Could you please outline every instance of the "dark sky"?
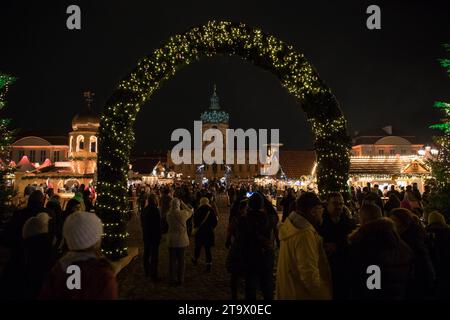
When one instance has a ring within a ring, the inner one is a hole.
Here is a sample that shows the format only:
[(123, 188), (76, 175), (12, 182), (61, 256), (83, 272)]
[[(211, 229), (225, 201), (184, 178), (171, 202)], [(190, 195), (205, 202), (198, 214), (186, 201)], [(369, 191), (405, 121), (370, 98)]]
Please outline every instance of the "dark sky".
[[(432, 107), (434, 100), (450, 100), (450, 82), (444, 69), (439, 66), (437, 58), (446, 56), (441, 44), (450, 42), (450, 1), (288, 1), (132, 1), (72, 1), (0, 1), (0, 70), (19, 77), (18, 81), (10, 88), (8, 114), (16, 127), (27, 129), (52, 129), (65, 133), (69, 131), (71, 119), (83, 106), (82, 91), (89, 90), (95, 91), (94, 109), (100, 112), (119, 80), (135, 67), (139, 59), (162, 45), (170, 35), (184, 32), (192, 26), (202, 24), (211, 19), (245, 22), (279, 38), (304, 53), (339, 100), (349, 125), (349, 132), (391, 125), (429, 142), (432, 131), (426, 128), (440, 117)], [(170, 143), (170, 133), (176, 128), (192, 128), (194, 120), (198, 120), (201, 112), (208, 107), (213, 84), (217, 84), (221, 105), (231, 114), (231, 126), (237, 128), (279, 128), (282, 142), (286, 148), (305, 148), (311, 146), (312, 140), (304, 115), (296, 101), (280, 85), (276, 77), (237, 58), (216, 57), (202, 60), (183, 69), (165, 83), (140, 112), (136, 124), (137, 150), (167, 149)], [(66, 7), (71, 4), (78, 4), (82, 11), (82, 28), (79, 32), (66, 30)], [(382, 29), (373, 31), (366, 29), (366, 9), (369, 4), (379, 4), (382, 12)]]

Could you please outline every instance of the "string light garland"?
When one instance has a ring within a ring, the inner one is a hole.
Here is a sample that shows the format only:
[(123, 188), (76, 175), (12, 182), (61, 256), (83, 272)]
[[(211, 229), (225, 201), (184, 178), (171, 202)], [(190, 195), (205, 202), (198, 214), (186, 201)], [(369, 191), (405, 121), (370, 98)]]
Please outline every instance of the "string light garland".
[(280, 81), (281, 85), (297, 98), (306, 114), (315, 137), (315, 147), (318, 159), (317, 172), (317, 182), (321, 194), (347, 191), (347, 186), (351, 141), (346, 129), (346, 121), (336, 99), (303, 55), (275, 37), (264, 33), (259, 28), (252, 28), (242, 23), (210, 21), (204, 25), (194, 27), (182, 34), (172, 36), (166, 44), (141, 60), (133, 71), (122, 80), (107, 103), (102, 116), (99, 131), (98, 176), (98, 197), (96, 210), (105, 224), (105, 233), (103, 241), (103, 252), (112, 259), (118, 259), (127, 254), (126, 241), (126, 224), (128, 208), (127, 189), (127, 182), (129, 155), (135, 139), (133, 125), (140, 108), (156, 92), (163, 82), (175, 74), (177, 70), (206, 56), (225, 55), (239, 56), (243, 59), (274, 74)]

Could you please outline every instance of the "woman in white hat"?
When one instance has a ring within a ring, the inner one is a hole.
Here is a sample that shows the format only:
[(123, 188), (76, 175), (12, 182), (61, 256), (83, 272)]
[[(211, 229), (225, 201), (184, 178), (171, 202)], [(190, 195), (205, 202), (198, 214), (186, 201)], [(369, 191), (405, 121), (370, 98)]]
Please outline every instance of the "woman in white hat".
[(100, 249), (103, 227), (101, 220), (94, 213), (78, 211), (70, 215), (66, 220), (63, 227), (63, 235), (69, 250), (58, 262), (53, 269), (49, 277), (45, 283), (41, 292), (40, 298), (45, 299), (85, 299), (89, 300), (94, 299), (116, 299), (118, 296), (117, 284), (114, 271), (108, 261), (101, 256)]

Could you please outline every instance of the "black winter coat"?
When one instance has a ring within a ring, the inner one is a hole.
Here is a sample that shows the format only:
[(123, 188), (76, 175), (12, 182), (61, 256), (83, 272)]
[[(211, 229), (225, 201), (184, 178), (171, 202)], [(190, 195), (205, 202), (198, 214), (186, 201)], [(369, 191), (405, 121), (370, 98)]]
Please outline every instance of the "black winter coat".
[[(405, 299), (408, 283), (411, 277), (412, 252), (408, 245), (402, 240), (395, 229), (394, 223), (386, 218), (382, 218), (362, 226), (349, 236), (350, 245), (348, 259), (348, 271), (347, 276), (350, 288), (350, 297), (353, 299), (385, 299), (389, 300), (398, 299)], [(375, 289), (369, 290), (367, 286), (367, 280), (371, 274), (367, 274), (367, 268), (372, 265), (377, 265), (381, 271), (381, 289)]]
[(449, 272), (450, 268), (450, 226), (433, 223), (426, 227), (427, 239), (427, 246), (435, 269), (436, 275), (434, 297), (440, 299), (450, 299), (450, 276)]
[[(14, 299), (25, 297), (25, 292), (26, 280), (24, 276), (26, 267), (25, 244), (22, 235), (22, 230), (25, 223), (29, 218), (33, 217), (42, 212), (46, 212), (50, 217), (54, 216), (53, 212), (46, 208), (39, 206), (30, 206), (15, 212), (7, 226), (5, 237), (6, 244), (11, 250), (10, 259), (5, 267), (1, 276), (0, 289), (4, 289), (0, 294), (0, 298), (6, 293), (6, 297)], [(54, 231), (51, 224), (49, 224), (49, 232), (52, 236)]]
[(414, 264), (413, 276), (408, 287), (408, 298), (417, 299), (422, 299), (432, 294), (432, 289), (435, 277), (435, 273), (428, 250), (425, 243), (426, 237), (425, 231), (418, 225), (414, 224), (401, 234), (401, 238), (406, 242), (413, 252), (413, 266)]
[(216, 228), (218, 221), (217, 215), (212, 207), (208, 205), (202, 205), (195, 211), (193, 219), (194, 219), (194, 228), (199, 228), (195, 236), (195, 241), (196, 245), (215, 246), (215, 238), (214, 229)]
[(326, 209), (323, 215), (323, 223), (318, 229), (319, 234), (323, 237), (323, 243), (332, 243), (336, 245), (336, 251), (331, 254), (328, 254), (328, 259), (332, 273), (333, 285), (333, 297), (336, 299), (346, 298), (348, 294), (348, 285), (344, 276), (347, 268), (346, 262), (346, 257), (348, 253), (348, 244), (347, 239), (349, 234), (356, 228), (356, 224), (354, 220), (350, 218), (343, 212), (340, 219), (336, 224), (332, 219)]
[(141, 214), (141, 224), (143, 232), (143, 238), (144, 244), (153, 244), (160, 243), (161, 239), (161, 216), (160, 211), (157, 206), (151, 205), (145, 207)]
[(56, 252), (52, 245), (52, 238), (47, 234), (40, 234), (29, 238), (24, 241), (25, 257), (25, 272), (24, 276), (26, 281), (25, 296), (26, 298), (33, 299), (37, 298), (40, 291), (45, 280), (56, 261)]
[(238, 267), (240, 273), (257, 272), (262, 272), (273, 269), (274, 265), (274, 246), (276, 225), (272, 216), (262, 211), (253, 211), (249, 210), (246, 215), (239, 217), (238, 223), (237, 238), (234, 244), (234, 249), (235, 253), (234, 262)]

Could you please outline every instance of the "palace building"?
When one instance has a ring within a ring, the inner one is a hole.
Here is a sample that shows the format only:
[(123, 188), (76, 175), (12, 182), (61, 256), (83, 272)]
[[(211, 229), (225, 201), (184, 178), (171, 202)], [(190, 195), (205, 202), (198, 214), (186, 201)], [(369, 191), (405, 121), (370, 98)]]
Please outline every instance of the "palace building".
[(11, 165), (15, 167), (14, 180), (15, 188), (21, 193), (27, 184), (45, 184), (59, 193), (63, 193), (74, 184), (83, 184), (88, 185), (94, 182), (97, 164), (97, 152), (98, 148), (97, 137), (100, 120), (99, 116), (92, 110), (92, 102), (93, 92), (84, 92), (86, 103), (82, 111), (74, 116), (72, 120), (72, 131), (67, 135), (42, 132), (22, 132), (16, 139), (11, 148)]
[[(261, 163), (253, 164), (249, 164), (249, 150), (244, 150), (245, 164), (218, 164), (214, 163), (209, 165), (204, 163), (200, 164), (194, 164), (193, 157), (194, 152), (190, 149), (192, 158), (191, 164), (174, 164), (171, 155), (171, 151), (169, 151), (167, 156), (169, 168), (178, 176), (183, 180), (189, 181), (192, 180), (199, 181), (220, 180), (251, 181), (256, 176), (260, 174)], [(219, 98), (216, 89), (214, 85), (214, 90), (210, 100), (210, 105), (208, 109), (202, 113), (200, 117), (202, 122), (202, 133), (211, 128), (220, 130), (225, 140), (226, 138), (226, 130), (229, 129), (229, 120), (230, 118), (229, 113), (222, 109), (219, 103)], [(224, 140), (223, 154), (223, 158), (226, 159), (226, 142)], [(203, 150), (211, 142), (203, 142), (202, 149)], [(234, 160), (238, 158), (238, 150), (235, 148)]]

